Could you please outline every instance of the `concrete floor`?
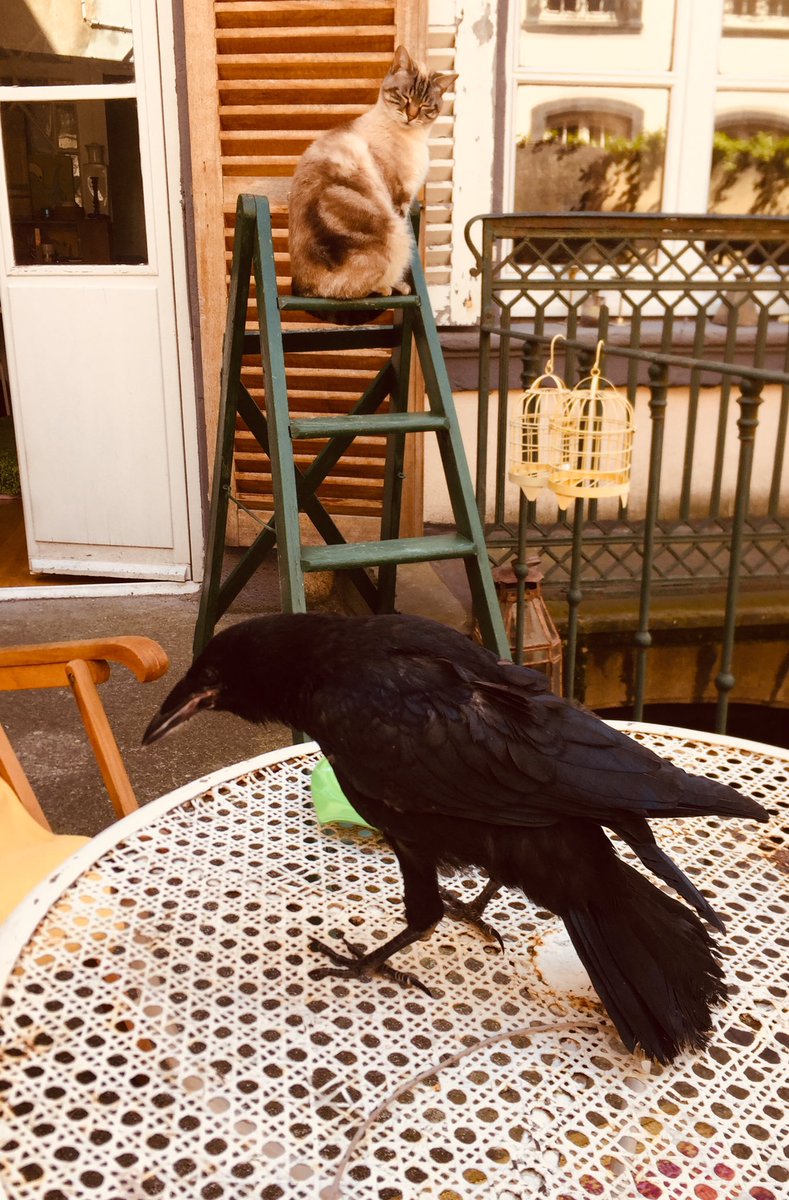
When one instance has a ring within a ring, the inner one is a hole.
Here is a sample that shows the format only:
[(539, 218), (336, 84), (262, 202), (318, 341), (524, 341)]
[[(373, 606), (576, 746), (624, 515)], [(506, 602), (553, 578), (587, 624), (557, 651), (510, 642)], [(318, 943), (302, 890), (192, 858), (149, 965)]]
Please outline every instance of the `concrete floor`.
[[(291, 742), (287, 727), (254, 727), (227, 714), (204, 714), (161, 743), (143, 750), (139, 738), (163, 698), (191, 663), (191, 648), (199, 597), (195, 596), (117, 597), (94, 599), (40, 599), (0, 602), (0, 644), (9, 645), (123, 634), (143, 634), (158, 640), (170, 657), (170, 669), (161, 680), (141, 685), (127, 669), (116, 664), (100, 692), (139, 802), (143, 803), (205, 773)], [(0, 693), (0, 720), (53, 827), (58, 832), (94, 835), (115, 817), (70, 691), (66, 688)], [(220, 624), (279, 609), (279, 590), (274, 570), (260, 571)]]
[[(43, 588), (39, 599), (0, 602), (0, 646), (125, 634), (142, 634), (157, 640), (169, 655), (170, 669), (160, 680), (141, 685), (127, 669), (116, 664), (100, 692), (139, 803), (144, 803), (202, 775), (250, 757), (292, 743), (291, 729), (281, 726), (257, 727), (225, 713), (203, 713), (162, 742), (143, 749), (140, 737), (163, 698), (189, 667), (200, 596), (176, 596), (51, 599)], [(112, 822), (114, 813), (69, 688), (0, 693), (0, 719), (54, 830), (92, 836)], [(440, 575), (428, 564), (412, 564), (398, 571), (397, 610), (421, 614), (465, 630), (470, 627), (468, 589), (461, 564), (441, 564)], [(277, 568), (273, 561), (260, 567), (218, 626), (281, 609)], [(340, 573), (332, 591), (330, 576), (307, 577), (309, 608), (349, 612), (366, 611)], [(234, 551), (227, 552), (225, 569), (233, 565)]]

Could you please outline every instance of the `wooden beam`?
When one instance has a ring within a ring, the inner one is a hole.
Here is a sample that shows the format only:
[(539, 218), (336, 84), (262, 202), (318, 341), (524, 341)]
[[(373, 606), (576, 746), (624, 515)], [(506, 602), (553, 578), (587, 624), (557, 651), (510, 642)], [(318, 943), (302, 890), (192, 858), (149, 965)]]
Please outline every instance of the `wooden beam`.
[(207, 450), (207, 462), (213, 465), (217, 432), (223, 338), (227, 295), (225, 265), (222, 167), (219, 152), (220, 138), (218, 76), (216, 50), (216, 0), (184, 0), (184, 33), (186, 57), (195, 238)]

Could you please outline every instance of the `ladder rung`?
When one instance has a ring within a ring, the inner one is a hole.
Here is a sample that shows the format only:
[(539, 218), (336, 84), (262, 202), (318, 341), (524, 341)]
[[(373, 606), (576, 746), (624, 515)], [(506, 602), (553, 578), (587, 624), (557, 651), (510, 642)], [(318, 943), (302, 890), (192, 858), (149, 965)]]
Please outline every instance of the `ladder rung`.
[(408, 433), (446, 430), (450, 426), (447, 417), (430, 413), (406, 412), (381, 414), (341, 414), (325, 417), (291, 419), (290, 425), (291, 436), (293, 440), (336, 436), (349, 434), (358, 435), (381, 435), (391, 433)]
[(282, 311), (327, 312), (333, 311), (346, 312), (362, 312), (367, 311), (376, 312), (420, 306), (420, 298), (414, 294), (396, 295), (388, 297), (369, 297), (351, 300), (338, 300), (322, 297), (279, 296), (279, 306)]
[(403, 539), (302, 547), (301, 555), (302, 566), (305, 571), (329, 570), (356, 567), (370, 567), (393, 563), (410, 563), (446, 559), (474, 557), (477, 551), (474, 541), (457, 534), (449, 534)]

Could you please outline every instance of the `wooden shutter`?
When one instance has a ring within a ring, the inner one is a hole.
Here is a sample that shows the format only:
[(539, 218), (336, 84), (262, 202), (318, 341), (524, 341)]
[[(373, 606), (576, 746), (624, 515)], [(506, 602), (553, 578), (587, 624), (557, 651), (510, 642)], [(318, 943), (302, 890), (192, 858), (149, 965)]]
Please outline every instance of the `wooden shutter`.
[[(431, 158), (425, 193), (426, 228), (425, 235), (425, 271), (433, 308), (439, 324), (449, 321), (452, 241), (452, 200), (454, 161), (454, 98), (451, 92), (434, 126), (431, 139)], [(427, 64), (433, 71), (450, 72), (454, 70), (455, 58), (455, 24), (434, 24), (431, 19)]]
[[(287, 249), (287, 194), (291, 175), (302, 152), (321, 131), (358, 115), (374, 102), (397, 43), (402, 40), (417, 57), (426, 55), (426, 21), (424, 0), (213, 0), (210, 11), (217, 104), (213, 122), (203, 100), (200, 116), (206, 124), (195, 130), (191, 86), (189, 104), (196, 183), (194, 202), (197, 231), (208, 447), (214, 447), (221, 343), (237, 195), (246, 191), (266, 194), (271, 201), (279, 285), (289, 291), (289, 263)], [(291, 412), (305, 414), (348, 411), (385, 360), (382, 352), (330, 352), (322, 356), (289, 354), (286, 361)], [(377, 438), (359, 442), (319, 490), (325, 505), (339, 518), (367, 518), (379, 516), (382, 498), (383, 446)], [(242, 423), (238, 423), (234, 491), (249, 510), (270, 511), (271, 482), (269, 464)], [(210, 72), (211, 52), (188, 15), (186, 31), (189, 78), (197, 70), (201, 88)], [(265, 407), (262, 373), (251, 359), (244, 367), (243, 381), (261, 407)], [(244, 544), (258, 531), (242, 511), (228, 537)], [(321, 445), (299, 444), (300, 466), (311, 460)], [(207, 0), (194, 0), (208, 21)], [(249, 320), (257, 319), (253, 294)], [(304, 315), (287, 314), (287, 319), (304, 322)]]

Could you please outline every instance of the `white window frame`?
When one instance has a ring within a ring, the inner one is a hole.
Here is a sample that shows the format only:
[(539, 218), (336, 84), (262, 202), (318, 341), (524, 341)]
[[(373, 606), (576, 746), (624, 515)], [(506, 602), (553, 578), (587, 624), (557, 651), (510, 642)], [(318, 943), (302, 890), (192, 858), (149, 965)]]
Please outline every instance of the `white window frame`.
[[(127, 82), (93, 84), (87, 83), (0, 86), (0, 103), (19, 102), (75, 103), (81, 101), (104, 101), (130, 99), (135, 100), (137, 112), (147, 254), (147, 262), (138, 264), (95, 264), (91, 263), (17, 264), (15, 260), (11, 217), (3, 156), (0, 152), (0, 234), (5, 246), (7, 275), (19, 276), (34, 275), (149, 276), (158, 274), (159, 268), (157, 257), (150, 140), (147, 127), (148, 113), (145, 98), (144, 73), (146, 69), (141, 32), (142, 21), (156, 26), (157, 14), (156, 7), (141, 0), (131, 0), (132, 34), (135, 58), (134, 78)], [(100, 25), (100, 8), (95, 3), (96, 19), (93, 24)]]
[(718, 46), (723, 10), (723, 0), (676, 0), (672, 64), (669, 69), (650, 71), (536, 71), (521, 66), (518, 61), (521, 8), (520, 0), (510, 0), (507, 56), (508, 96), (505, 130), (504, 206), (511, 206), (514, 193), (515, 139), (514, 117), (517, 88), (522, 84), (591, 87), (622, 88), (622, 98), (626, 101), (629, 88), (654, 89), (667, 94), (667, 125), (661, 211), (689, 213), (706, 211), (714, 128), (714, 103), (717, 78)]
[[(474, 261), (464, 242), (464, 226), (471, 217), (493, 210), (494, 141), (504, 124), (503, 211), (513, 211), (515, 153), (514, 118), (516, 92), (520, 83), (559, 85), (621, 87), (623, 101), (629, 88), (655, 88), (668, 93), (668, 114), (661, 211), (688, 214), (707, 213), (717, 92), (785, 93), (789, 113), (789, 78), (757, 78), (719, 73), (719, 51), (723, 33), (724, 0), (676, 0), (672, 68), (651, 72), (535, 71), (517, 64), (521, 6), (519, 0), (509, 0), (507, 28), (497, 26), (501, 7), (480, 0), (455, 3), (457, 33), (455, 67), (458, 77), (455, 117), (455, 149), (452, 234), (453, 248), (450, 317), (453, 324), (470, 325), (479, 319), (479, 288), (471, 272)], [(496, 36), (506, 38), (506, 110), (503, 122), (495, 114)], [(430, 15), (441, 6), (443, 13), (454, 0), (431, 0)]]

